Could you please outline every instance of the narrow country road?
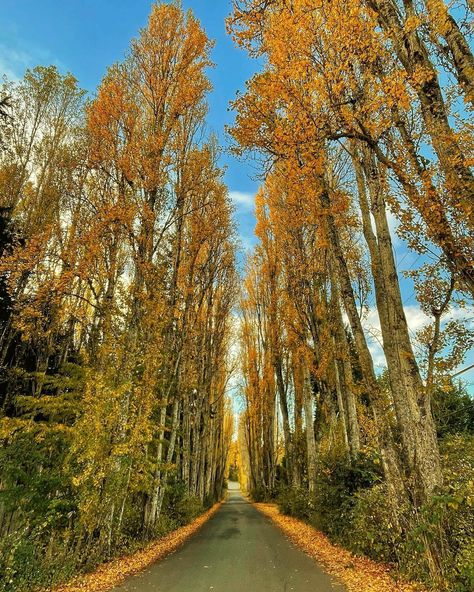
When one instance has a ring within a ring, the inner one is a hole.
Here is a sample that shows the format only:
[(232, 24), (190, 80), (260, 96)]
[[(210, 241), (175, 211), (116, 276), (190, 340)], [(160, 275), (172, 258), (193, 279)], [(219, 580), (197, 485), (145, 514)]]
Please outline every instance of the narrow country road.
[(240, 491), (230, 491), (228, 499), (221, 508), (202, 528), (195, 536), (176, 552), (140, 574), (129, 579), (115, 592), (234, 592), (341, 592), (345, 589), (335, 582), (319, 568), (315, 561), (293, 546), (284, 536), (282, 532), (245, 500)]

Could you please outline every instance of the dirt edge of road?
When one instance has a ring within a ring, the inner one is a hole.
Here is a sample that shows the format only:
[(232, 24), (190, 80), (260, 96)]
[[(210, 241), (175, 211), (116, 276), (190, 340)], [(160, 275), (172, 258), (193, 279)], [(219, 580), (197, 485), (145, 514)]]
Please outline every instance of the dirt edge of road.
[(302, 521), (292, 517), (281, 514), (275, 504), (254, 503), (255, 507), (274, 522), (284, 533), (292, 543), (318, 562), (328, 574), (334, 577), (345, 586), (348, 592), (425, 592), (426, 588), (418, 584), (401, 580), (396, 581), (392, 575), (390, 566), (377, 562), (365, 557), (357, 556), (345, 549), (330, 542), (324, 534)]
[(149, 544), (143, 549), (129, 555), (124, 556), (103, 564), (90, 573), (77, 576), (67, 583), (54, 588), (50, 592), (104, 592), (112, 589), (121, 584), (125, 579), (142, 571), (175, 551), (180, 547), (202, 527), (216, 512), (221, 506), (223, 502), (219, 502), (192, 522), (169, 533), (163, 537)]

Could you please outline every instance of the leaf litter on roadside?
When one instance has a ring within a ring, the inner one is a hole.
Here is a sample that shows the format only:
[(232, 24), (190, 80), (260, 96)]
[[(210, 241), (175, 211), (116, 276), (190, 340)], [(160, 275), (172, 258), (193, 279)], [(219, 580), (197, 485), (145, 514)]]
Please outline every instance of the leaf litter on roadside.
[(169, 533), (141, 550), (129, 555), (111, 561), (102, 565), (92, 572), (77, 577), (67, 584), (54, 588), (53, 592), (104, 592), (118, 586), (128, 577), (134, 575), (143, 570), (177, 550), (180, 546), (200, 529), (208, 519), (212, 517), (222, 504), (218, 503), (191, 523)]
[(287, 536), (289, 540), (324, 567), (325, 571), (336, 578), (347, 588), (348, 592), (422, 592), (426, 591), (421, 585), (400, 580), (396, 581), (391, 574), (389, 565), (374, 561), (368, 558), (357, 556), (345, 549), (330, 542), (328, 537), (308, 524), (300, 520), (280, 513), (276, 505), (263, 503), (255, 503), (257, 509), (272, 520)]

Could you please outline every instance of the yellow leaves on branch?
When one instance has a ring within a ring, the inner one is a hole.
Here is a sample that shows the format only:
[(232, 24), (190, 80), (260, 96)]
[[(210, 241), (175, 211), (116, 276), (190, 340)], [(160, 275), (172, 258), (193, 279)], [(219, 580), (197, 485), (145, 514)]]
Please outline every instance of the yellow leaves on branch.
[(97, 98), (88, 109), (88, 126), (91, 139), (91, 159), (94, 164), (115, 163), (124, 174), (128, 183), (142, 184), (146, 190), (151, 191), (163, 185), (166, 175), (165, 166), (170, 163), (168, 151), (171, 143), (176, 141), (180, 131), (180, 120), (193, 111), (204, 110), (203, 99), (211, 87), (204, 70), (211, 65), (209, 54), (212, 45), (199, 23), (190, 12), (184, 16), (178, 4), (154, 4), (148, 25), (132, 44), (131, 51), (125, 62), (110, 69), (99, 90)]
[(258, 503), (256, 507), (279, 527), (294, 544), (322, 565), (326, 571), (344, 584), (349, 592), (421, 592), (425, 590), (421, 585), (400, 581), (395, 581), (390, 574), (390, 567), (367, 558), (356, 556), (341, 547), (330, 542), (326, 536), (309, 525), (295, 518), (281, 514), (275, 505)]
[(432, 69), (421, 66), (416, 66), (413, 70), (409, 78), (410, 84), (416, 89), (420, 88), (428, 82), (432, 80), (435, 75), (434, 71)]

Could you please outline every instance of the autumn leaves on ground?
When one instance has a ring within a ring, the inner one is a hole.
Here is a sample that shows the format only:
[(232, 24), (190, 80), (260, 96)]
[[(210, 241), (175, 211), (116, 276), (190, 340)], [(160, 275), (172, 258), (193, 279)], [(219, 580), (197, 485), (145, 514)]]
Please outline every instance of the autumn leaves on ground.
[[(76, 79), (52, 66), (29, 69), (22, 80), (3, 82), (0, 104), (0, 590), (19, 592), (56, 587), (76, 577), (86, 590), (96, 574), (128, 575), (173, 548), (202, 523), (202, 514), (223, 498), (228, 477), (237, 478), (255, 501), (276, 504), (260, 508), (351, 590), (390, 590), (395, 578), (420, 582), (428, 589), (468, 592), (474, 588), (474, 403), (463, 375), (473, 345), (472, 302), (474, 294), (474, 205), (473, 148), (474, 60), (470, 42), (473, 2), (373, 0), (235, 0), (226, 26), (236, 45), (259, 60), (261, 70), (232, 104), (236, 123), (228, 130), (234, 156), (258, 155), (262, 184), (255, 201), (257, 245), (241, 267), (233, 208), (219, 163), (221, 148), (205, 130), (212, 44), (196, 18), (175, 2), (153, 4), (148, 24), (131, 44), (127, 57), (109, 69), (93, 98), (80, 89)], [(414, 294), (428, 322), (415, 334), (407, 322), (401, 285), (402, 273), (411, 278)], [(413, 254), (411, 267), (395, 259), (393, 219), (398, 237)], [(368, 315), (378, 316), (380, 330), (375, 335), (366, 322)]]

